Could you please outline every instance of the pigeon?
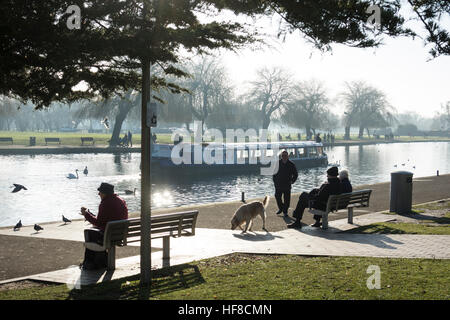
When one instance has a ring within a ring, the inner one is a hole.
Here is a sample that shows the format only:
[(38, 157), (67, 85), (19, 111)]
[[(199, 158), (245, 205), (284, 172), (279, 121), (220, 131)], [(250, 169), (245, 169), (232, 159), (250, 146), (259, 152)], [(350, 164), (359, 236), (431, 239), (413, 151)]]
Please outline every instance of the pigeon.
[(18, 184), (13, 184), (15, 188), (13, 188), (15, 189), (11, 192), (14, 193), (18, 192), (23, 189), (26, 190), (28, 189), (22, 185)]
[(87, 166), (86, 166), (83, 171), (83, 172), (87, 177), (88, 171)]
[(105, 117), (101, 122), (105, 127), (105, 128), (109, 129), (109, 122), (107, 117)]
[(14, 231), (18, 231), (22, 226), (21, 220), (19, 220), (19, 222), (15, 225), (14, 230)]
[(40, 232), (38, 231), (43, 230), (43, 228), (37, 224), (34, 225), (34, 229), (36, 232)]
[(62, 215), (62, 219), (65, 225), (66, 224), (71, 222), (71, 220), (65, 217), (63, 216), (65, 215)]

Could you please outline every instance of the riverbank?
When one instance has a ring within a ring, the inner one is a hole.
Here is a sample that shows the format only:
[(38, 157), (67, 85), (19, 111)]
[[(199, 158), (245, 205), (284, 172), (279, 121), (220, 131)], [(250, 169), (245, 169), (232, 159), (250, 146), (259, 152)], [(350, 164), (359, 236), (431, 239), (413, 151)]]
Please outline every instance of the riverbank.
[[(31, 234), (21, 235), (0, 234), (0, 240), (3, 244), (0, 248), (0, 275), (0, 281), (20, 277), (67, 268), (68, 266), (80, 263), (84, 250), (83, 243), (79, 241), (67, 240), (58, 240), (38, 237)], [(229, 229), (232, 214), (242, 203), (238, 201), (200, 205), (195, 205), (168, 209), (152, 210), (153, 215), (170, 212), (179, 212), (194, 209), (199, 211), (197, 228), (222, 229)], [(437, 200), (450, 198), (450, 192), (448, 188), (450, 184), (450, 174), (444, 175), (414, 179), (413, 186), (413, 205)], [(354, 213), (355, 217), (375, 212), (389, 210), (390, 183), (379, 183), (379, 184), (359, 186), (354, 189), (373, 189), (369, 208), (356, 209)], [(271, 232), (276, 232), (286, 230), (286, 224), (293, 221), (291, 216), (297, 202), (299, 194), (292, 195), (291, 205), (289, 212), (290, 217), (276, 216), (276, 200), (272, 196), (267, 211), (266, 227)], [(117, 258), (139, 255), (139, 247), (128, 246), (117, 248)], [(344, 211), (339, 213), (330, 215), (329, 220), (333, 221), (346, 218), (348, 214)], [(312, 215), (305, 212), (302, 222), (307, 225), (313, 223)], [(257, 218), (254, 222), (253, 230), (260, 231), (262, 226), (261, 219)], [(12, 227), (5, 227), (0, 229), (10, 231)], [(63, 224), (59, 222), (57, 228), (63, 228)], [(129, 215), (138, 217), (139, 213), (133, 213)], [(44, 228), (44, 233), (46, 224), (42, 224)]]
[[(50, 154), (70, 154), (93, 153), (141, 153), (141, 144), (136, 144), (132, 147), (110, 147), (107, 145), (83, 146), (63, 145), (37, 146), (9, 145), (0, 145), (0, 155), (27, 155)], [(422, 139), (416, 138), (412, 139), (404, 138), (406, 139), (382, 140), (384, 139), (364, 140), (351, 140), (337, 141), (334, 143), (323, 143), (324, 147), (345, 146), (358, 146), (384, 144), (405, 143), (430, 142), (450, 142), (450, 139)]]

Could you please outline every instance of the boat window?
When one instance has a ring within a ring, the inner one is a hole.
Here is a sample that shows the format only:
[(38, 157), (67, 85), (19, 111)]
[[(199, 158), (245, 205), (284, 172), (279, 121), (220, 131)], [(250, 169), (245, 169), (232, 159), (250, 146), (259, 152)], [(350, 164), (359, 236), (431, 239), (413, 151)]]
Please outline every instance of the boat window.
[(265, 151), (266, 157), (272, 157), (274, 153), (273, 150), (274, 149), (268, 149)]
[(307, 155), (305, 149), (306, 148), (297, 148), (298, 156), (300, 158), (307, 157)]
[(287, 149), (289, 156), (289, 158), (296, 158), (295, 148), (291, 148)]
[(317, 147), (317, 151), (318, 155), (323, 155), (323, 147)]
[(317, 152), (316, 147), (312, 147), (308, 148), (308, 153), (309, 157), (313, 157), (317, 156)]

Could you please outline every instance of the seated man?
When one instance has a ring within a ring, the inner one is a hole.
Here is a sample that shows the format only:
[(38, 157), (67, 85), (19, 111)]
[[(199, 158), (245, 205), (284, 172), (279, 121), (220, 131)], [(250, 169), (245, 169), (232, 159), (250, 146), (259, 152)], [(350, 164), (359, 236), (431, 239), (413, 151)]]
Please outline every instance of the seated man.
[[(340, 181), (338, 178), (338, 167), (332, 167), (327, 170), (327, 179), (328, 181), (321, 185), (320, 189), (313, 189), (310, 193), (304, 192), (300, 195), (296, 208), (293, 213), (293, 215), (297, 220), (293, 223), (286, 226), (289, 228), (301, 228), (301, 221), (303, 214), (304, 210), (309, 206), (309, 201), (312, 201), (312, 208), (320, 210), (326, 210), (326, 206), (328, 199), (330, 195), (339, 194), (341, 193)], [(311, 226), (315, 227), (320, 227), (320, 222), (321, 216), (315, 215), (314, 216), (315, 221), (316, 219), (316, 223)]]
[[(97, 229), (88, 229), (84, 230), (85, 240), (87, 242), (95, 242), (101, 245), (103, 244), (103, 237), (106, 225), (109, 221), (128, 219), (128, 211), (126, 202), (114, 194), (114, 186), (107, 183), (102, 183), (98, 189), (101, 200), (98, 211), (98, 215), (94, 216), (89, 210), (84, 207), (81, 208), (81, 213), (85, 218), (88, 221)], [(86, 269), (94, 269), (103, 267), (102, 265), (106, 266), (106, 252), (98, 253), (90, 250), (86, 248), (84, 261), (82, 265)]]

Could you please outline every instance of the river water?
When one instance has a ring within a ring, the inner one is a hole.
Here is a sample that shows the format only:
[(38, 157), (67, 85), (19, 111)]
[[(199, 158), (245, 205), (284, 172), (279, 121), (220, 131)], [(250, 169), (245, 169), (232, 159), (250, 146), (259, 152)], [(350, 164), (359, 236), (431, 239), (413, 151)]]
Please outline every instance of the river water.
[[(96, 213), (100, 201), (97, 190), (101, 182), (108, 182), (115, 185), (115, 190), (127, 203), (130, 212), (140, 210), (140, 153), (118, 155), (105, 154), (34, 155), (0, 156), (0, 226), (14, 226), (21, 218), (23, 225), (60, 220), (62, 214), (69, 218), (80, 218), (79, 211), (82, 205)], [(414, 172), (414, 178), (435, 175), (437, 170), (442, 174), (450, 173), (450, 142), (426, 142), (424, 143), (403, 143), (345, 147), (341, 146), (325, 148), (330, 163), (340, 163), (340, 168), (349, 169), (351, 183), (355, 186), (390, 181), (390, 172), (404, 170)], [(256, 175), (234, 175), (202, 178), (173, 178), (159, 177), (152, 181), (152, 208), (178, 207), (182, 205), (241, 200), (241, 192), (245, 192), (246, 199), (275, 194), (271, 177)], [(299, 170), (299, 178), (293, 186), (293, 192), (298, 192), (319, 186), (326, 178), (326, 167)], [(29, 189), (15, 193), (11, 193), (13, 183), (20, 183)], [(70, 180), (65, 177), (70, 173), (75, 174), (75, 169), (79, 169), (79, 179)], [(137, 188), (136, 195), (125, 195), (124, 190)], [(88, 176), (82, 173), (86, 165), (89, 171)]]

